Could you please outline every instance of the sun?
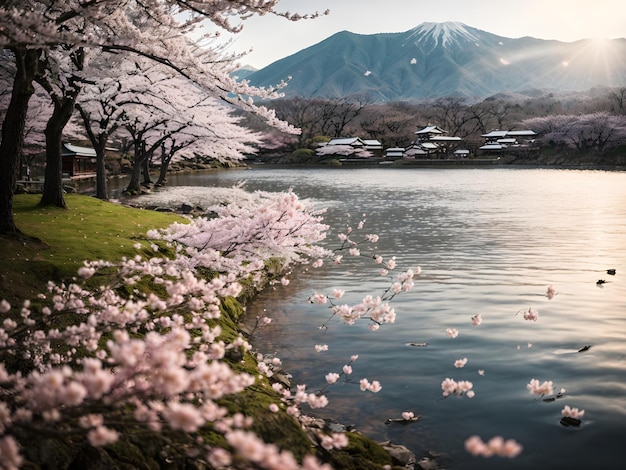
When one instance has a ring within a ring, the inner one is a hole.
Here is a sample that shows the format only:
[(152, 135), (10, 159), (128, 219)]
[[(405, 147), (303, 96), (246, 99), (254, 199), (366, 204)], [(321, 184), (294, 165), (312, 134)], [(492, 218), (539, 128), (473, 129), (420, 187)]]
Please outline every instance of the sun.
[(565, 59), (561, 65), (567, 67), (577, 64), (580, 67), (582, 63), (588, 74), (602, 80), (608, 85), (617, 84), (618, 79), (612, 71), (616, 69), (616, 64), (623, 63), (625, 59), (621, 53), (616, 39), (597, 38), (580, 41), (580, 48), (570, 57)]

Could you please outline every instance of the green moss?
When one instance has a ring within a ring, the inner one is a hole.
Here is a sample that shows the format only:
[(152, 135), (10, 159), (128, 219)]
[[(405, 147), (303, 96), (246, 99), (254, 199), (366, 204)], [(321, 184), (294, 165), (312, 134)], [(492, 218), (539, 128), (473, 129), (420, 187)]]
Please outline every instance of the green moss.
[(346, 448), (332, 452), (329, 461), (334, 468), (362, 470), (378, 470), (383, 466), (392, 464), (391, 456), (379, 445), (370, 439), (357, 433), (352, 432), (347, 434), (349, 439), (349, 444)]
[(263, 385), (255, 385), (236, 395), (226, 397), (218, 402), (232, 413), (241, 413), (254, 418), (251, 429), (266, 442), (273, 443), (283, 450), (290, 450), (299, 461), (306, 455), (313, 453), (312, 444), (299, 422), (285, 412), (271, 412), (269, 406), (273, 403), (282, 406), (279, 395), (266, 383)]

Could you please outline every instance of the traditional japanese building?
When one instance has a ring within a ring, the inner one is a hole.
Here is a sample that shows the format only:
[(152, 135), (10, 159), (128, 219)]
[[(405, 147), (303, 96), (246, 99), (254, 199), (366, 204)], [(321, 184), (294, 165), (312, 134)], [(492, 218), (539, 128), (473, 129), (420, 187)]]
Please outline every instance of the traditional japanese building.
[(512, 150), (522, 148), (527, 148), (533, 144), (535, 139), (538, 135), (537, 133), (531, 130), (512, 130), (508, 131), (504, 130), (495, 130), (481, 136), (485, 139), (485, 144), (478, 148), (486, 153), (500, 153), (506, 150)]
[(96, 151), (92, 148), (78, 146), (66, 143), (63, 147), (62, 152), (62, 172), (64, 177), (70, 177), (95, 175), (96, 171)]

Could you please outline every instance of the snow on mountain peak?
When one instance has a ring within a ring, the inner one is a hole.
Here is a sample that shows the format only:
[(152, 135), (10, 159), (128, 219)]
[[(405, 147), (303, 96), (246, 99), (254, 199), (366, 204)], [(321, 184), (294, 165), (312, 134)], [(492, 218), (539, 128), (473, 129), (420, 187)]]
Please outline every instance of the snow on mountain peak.
[(445, 47), (457, 43), (461, 40), (466, 41), (478, 41), (478, 37), (473, 34), (468, 30), (466, 25), (460, 22), (445, 22), (441, 23), (429, 22), (425, 22), (411, 30), (412, 34), (411, 36), (420, 36), (423, 38), (430, 36), (434, 40), (436, 45), (440, 44)]

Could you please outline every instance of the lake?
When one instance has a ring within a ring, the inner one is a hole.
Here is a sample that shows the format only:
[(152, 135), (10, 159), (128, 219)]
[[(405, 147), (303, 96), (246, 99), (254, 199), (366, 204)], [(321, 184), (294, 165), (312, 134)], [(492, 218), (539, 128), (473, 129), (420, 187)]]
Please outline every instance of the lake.
[[(331, 293), (334, 287), (347, 291), (341, 303), (359, 303), (365, 294), (380, 295), (389, 283), (370, 258), (345, 256), (339, 267), (327, 262), (321, 269), (295, 268), (289, 285), (265, 290), (248, 308), (249, 316), (266, 315), (274, 321), (259, 332), (254, 345), (262, 351), (276, 354), (293, 377), (293, 384), (306, 383), (311, 390), (323, 388), (327, 372), (339, 372), (353, 354), (358, 354), (351, 382), (339, 382), (325, 389), (331, 404), (311, 414), (351, 425), (376, 440), (389, 440), (409, 447), (419, 459), (431, 451), (443, 455), (438, 461), (443, 467), (462, 469), (537, 469), (622, 468), (626, 452), (626, 172), (513, 168), (444, 169), (346, 168), (321, 169), (257, 167), (245, 169), (170, 176), (166, 196), (173, 201), (182, 187), (195, 186), (192, 203), (201, 205), (213, 186), (228, 187), (245, 180), (247, 190), (283, 191), (291, 188), (301, 197), (329, 210), (325, 220), (331, 225), (327, 247), (339, 247), (338, 234), (348, 224), (355, 227), (366, 213), (364, 233), (379, 234), (378, 251), (385, 259), (396, 255), (397, 272), (421, 266), (413, 289), (393, 299), (397, 320), (371, 332), (364, 320), (350, 327), (333, 318), (324, 330), (317, 328), (329, 318), (329, 308), (306, 301), (315, 292)], [(521, 443), (524, 451), (515, 459), (474, 457), (464, 449), (464, 441), (475, 434), (486, 440), (498, 435)], [(447, 378), (472, 381), (475, 396), (442, 396), (441, 382)], [(565, 388), (564, 396), (549, 402), (529, 392), (526, 385), (533, 379), (553, 382), (555, 393)], [(564, 405), (586, 410), (579, 426), (564, 426), (560, 422)], [(381, 392), (361, 392), (357, 382), (364, 377), (381, 382)], [(384, 424), (387, 418), (399, 418), (405, 410), (421, 417), (417, 422)], [(530, 307), (540, 313), (536, 321), (523, 319)], [(470, 317), (480, 314), (483, 322), (474, 327)], [(548, 285), (558, 292), (551, 300), (546, 297)], [(456, 338), (447, 337), (446, 328), (459, 330)], [(467, 357), (465, 367), (457, 368), (453, 362)], [(315, 345), (328, 345), (328, 351), (316, 352)]]

